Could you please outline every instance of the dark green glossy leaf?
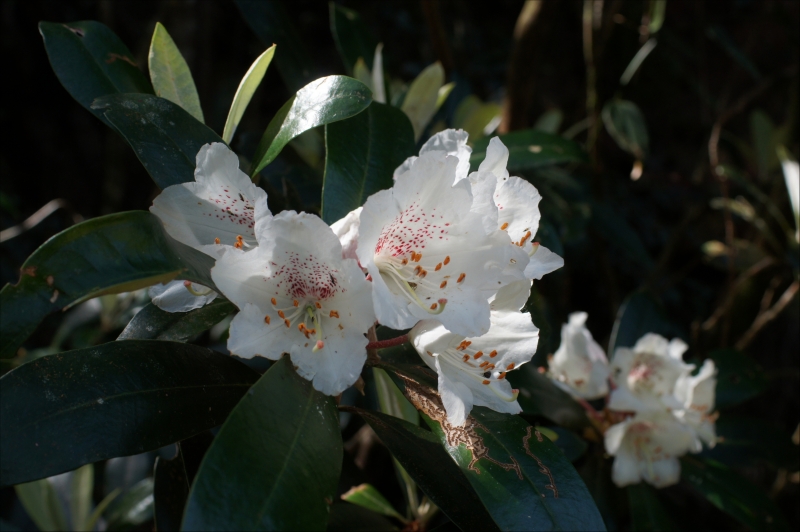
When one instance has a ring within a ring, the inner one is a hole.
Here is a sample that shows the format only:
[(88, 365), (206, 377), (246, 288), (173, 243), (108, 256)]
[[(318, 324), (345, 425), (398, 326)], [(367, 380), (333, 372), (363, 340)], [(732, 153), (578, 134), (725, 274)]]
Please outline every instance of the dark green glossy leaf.
[(351, 211), (363, 205), (369, 196), (393, 185), (392, 173), (408, 157), (415, 154), (414, 133), (410, 122), (402, 111), (388, 105), (373, 102), (366, 110), (349, 119), (330, 124), (325, 127), (326, 153), (325, 173), (322, 196), (322, 218), (330, 224), (338, 220)]
[(290, 92), (294, 92), (314, 79), (316, 72), (310, 56), (305, 47), (304, 42), (286, 11), (284, 4), (280, 2), (256, 0), (235, 0), (246, 22), (266, 47), (277, 43), (277, 51), (275, 57), (276, 65), (284, 81)]
[(122, 531), (134, 529), (153, 519), (154, 511), (154, 482), (152, 478), (145, 478), (133, 486), (110, 506), (107, 515), (107, 531)]
[(254, 175), (275, 159), (288, 142), (302, 133), (315, 127), (346, 119), (366, 109), (372, 101), (371, 89), (359, 81), (345, 76), (327, 76), (316, 80), (303, 87), (283, 105), (270, 122), (260, 141), (253, 158), (253, 169), (250, 175)]
[(574, 462), (586, 452), (588, 445), (586, 441), (578, 436), (572, 431), (556, 426), (548, 427), (537, 427), (540, 431), (558, 447), (570, 462)]
[(377, 42), (368, 29), (365, 23), (357, 12), (346, 8), (334, 2), (330, 2), (330, 21), (331, 31), (338, 51), (345, 65), (346, 71), (351, 74), (358, 59), (362, 58), (369, 69), (373, 69), (373, 59)]
[(183, 456), (180, 444), (177, 444), (177, 452), (174, 458), (168, 460), (158, 457), (155, 464), (153, 496), (154, 500), (154, 512), (156, 528), (159, 532), (170, 532), (179, 530), (190, 487)]
[(455, 523), (464, 530), (497, 530), (497, 526), (489, 515), (467, 480), (448, 456), (437, 439), (432, 433), (401, 419), (383, 413), (352, 408), (347, 409), (362, 416), (373, 429), (392, 454), (429, 498)]
[[(513, 172), (544, 167), (562, 163), (572, 163), (584, 162), (588, 160), (585, 152), (580, 145), (557, 135), (531, 129), (504, 134), (499, 137), (509, 150), (508, 171)], [(485, 157), (490, 138), (486, 137), (475, 142), (470, 160), (472, 171), (476, 170)]]
[(231, 413), (206, 454), (191, 491), (183, 522), (183, 530), (324, 530), (328, 521), (329, 506), (333, 501), (341, 468), (342, 447), (337, 410), (333, 399), (313, 389), (311, 383), (299, 376), (292, 367), (289, 357), (284, 357), (267, 371)]
[(6, 285), (0, 292), (0, 357), (11, 357), (45, 317), (52, 312), (70, 307), (84, 300), (104, 294), (130, 291), (179, 277), (195, 281), (206, 286), (213, 286), (209, 272), (214, 263), (212, 258), (172, 239), (155, 216), (146, 211), (131, 211), (97, 218), (76, 225), (51, 238), (29, 257), (22, 266), (21, 280), (15, 285)]
[(669, 339), (684, 336), (679, 328), (669, 320), (662, 305), (653, 295), (647, 292), (636, 292), (627, 298), (620, 307), (614, 326), (609, 344), (610, 358), (618, 347), (633, 347), (640, 338), (649, 332), (659, 334)]
[(567, 393), (558, 387), (546, 376), (540, 373), (531, 364), (526, 364), (515, 371), (508, 373), (508, 378), (513, 387), (520, 390), (518, 400), (524, 414), (542, 416), (564, 427), (575, 430), (582, 430), (591, 425), (584, 409)]
[(107, 95), (121, 93), (153, 93), (150, 84), (134, 62), (133, 55), (111, 29), (97, 21), (82, 21), (67, 24), (44, 22), (39, 22), (39, 28), (53, 70), (66, 90), (83, 106), (109, 125), (111, 125), (101, 111), (90, 108), (95, 98)]
[(652, 268), (653, 262), (640, 237), (621, 214), (609, 204), (592, 202), (592, 221), (595, 230), (605, 238), (609, 245), (617, 249), (640, 267), (645, 272)]
[(398, 529), (388, 519), (377, 513), (356, 505), (345, 502), (335, 502), (331, 507), (327, 530), (329, 532), (375, 532), (392, 531)]
[(711, 352), (708, 357), (713, 360), (718, 370), (715, 403), (715, 408), (724, 409), (740, 404), (761, 394), (769, 388), (769, 383), (761, 367), (749, 356), (734, 349), (722, 349)]
[(666, 510), (659, 500), (657, 494), (656, 490), (646, 483), (642, 482), (627, 487), (630, 509), (632, 530), (651, 532), (660, 532), (676, 530), (678, 529), (672, 521)]
[(150, 95), (140, 94), (122, 94), (98, 98), (92, 105), (92, 109), (101, 111), (107, 120), (122, 134), (159, 188), (163, 189), (169, 186), (194, 180), (194, 173), (196, 156), (201, 147), (207, 143), (224, 142), (217, 134), (179, 106), (165, 99)]
[(0, 410), (4, 428), (0, 436), (0, 485), (10, 485), (54, 475), (99, 460), (145, 452), (184, 439), (222, 423), (231, 409), (258, 377), (256, 373), (231, 357), (196, 346), (179, 343), (144, 340), (129, 340), (43, 357), (15, 369), (0, 378)]
[(781, 430), (772, 420), (744, 417), (732, 417), (723, 413), (715, 423), (715, 429), (719, 440), (714, 448), (704, 450), (701, 456), (732, 466), (758, 465), (765, 462), (771, 464), (777, 468), (784, 468), (790, 471), (797, 471), (800, 466), (800, 459), (797, 446), (792, 442), (791, 434)]
[(746, 526), (754, 530), (789, 530), (788, 524), (773, 501), (755, 485), (723, 465), (712, 461), (703, 461), (687, 456), (681, 460), (681, 479), (696, 489), (713, 505), (732, 516)]
[(145, 306), (134, 316), (116, 340), (145, 339), (152, 339), (185, 342), (217, 324), (228, 315), (237, 310), (231, 302), (217, 297), (212, 303), (188, 312), (165, 312), (150, 302)]
[(605, 530), (604, 523), (583, 481), (564, 455), (556, 446), (520, 417), (497, 413), (484, 407), (474, 407), (463, 428), (450, 425), (438, 394), (432, 389), (401, 375), (407, 397), (420, 411), (433, 432), (464, 473), (496, 523), (502, 530)]
[(644, 160), (649, 150), (649, 138), (643, 115), (637, 105), (630, 101), (614, 99), (604, 105), (601, 115), (606, 129), (620, 148), (634, 156), (639, 160)]

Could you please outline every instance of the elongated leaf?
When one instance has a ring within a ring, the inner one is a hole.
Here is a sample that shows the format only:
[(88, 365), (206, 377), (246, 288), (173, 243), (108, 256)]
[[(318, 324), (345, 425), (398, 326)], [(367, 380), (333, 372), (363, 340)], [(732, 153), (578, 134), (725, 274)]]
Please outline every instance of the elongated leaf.
[(414, 140), (417, 142), (439, 106), (439, 91), (444, 84), (445, 73), (441, 64), (436, 62), (423, 70), (411, 84), (401, 106), (402, 111), (407, 115), (414, 129)]
[(148, 63), (152, 85), (156, 95), (177, 104), (202, 123), (204, 118), (196, 87), (189, 68), (185, 60), (166, 29), (161, 23), (157, 21), (152, 38), (148, 58)]
[(644, 160), (649, 150), (649, 138), (643, 115), (635, 103), (625, 100), (612, 100), (604, 105), (601, 115), (604, 125), (611, 136), (620, 148), (634, 156), (639, 160)]
[(76, 531), (89, 531), (92, 529), (87, 526), (92, 507), (92, 499), (94, 483), (94, 466), (90, 463), (79, 468), (72, 473), (70, 495), (69, 500), (70, 514), (72, 529)]
[(143, 308), (134, 316), (116, 340), (149, 339), (185, 342), (217, 324), (228, 315), (236, 311), (236, 306), (226, 300), (218, 298), (211, 303), (200, 308), (187, 312), (167, 312), (150, 303)]
[(253, 159), (254, 163), (252, 175), (256, 174), (276, 157), (289, 141), (306, 131), (315, 127), (346, 119), (362, 111), (370, 105), (372, 97), (369, 88), (357, 80), (344, 76), (327, 76), (310, 83), (301, 89), (281, 107), (269, 124), (260, 141)]
[(288, 357), (284, 357), (267, 371), (233, 411), (215, 438), (204, 459), (192, 488), (183, 523), (183, 530), (324, 530), (327, 524), (329, 507), (334, 498), (341, 467), (342, 446), (338, 415), (333, 399), (313, 389), (310, 383), (295, 372)]
[(517, 370), (509, 373), (507, 377), (514, 387), (520, 390), (518, 400), (526, 415), (541, 415), (562, 426), (576, 430), (581, 430), (590, 426), (585, 410), (568, 394), (559, 388), (547, 377), (530, 365), (525, 365)]
[(0, 413), (3, 419), (3, 431), (0, 435), (0, 485), (5, 486), (53, 475), (99, 460), (145, 452), (183, 439), (223, 423), (228, 413), (259, 375), (232, 358), (200, 347), (179, 343), (142, 340), (122, 341), (41, 358), (17, 368), (0, 378)]
[(609, 344), (609, 353), (612, 358), (616, 349), (620, 347), (633, 347), (640, 338), (648, 333), (657, 333), (669, 339), (683, 336), (682, 331), (673, 323), (669, 320), (662, 305), (652, 294), (645, 292), (636, 292), (627, 298), (620, 307), (614, 326)]
[(235, 0), (246, 22), (266, 47), (275, 44), (279, 46), (281, 51), (276, 58), (276, 65), (290, 93), (296, 91), (316, 77), (316, 70), (304, 43), (291, 18), (287, 13), (283, 2), (277, 2), (257, 0)]
[(158, 457), (155, 464), (153, 493), (154, 501), (154, 512), (156, 528), (159, 532), (171, 532), (179, 530), (190, 487), (183, 456), (180, 444), (177, 444), (177, 452), (175, 457), (168, 460)]
[(708, 357), (713, 360), (718, 370), (715, 403), (715, 407), (719, 409), (726, 409), (742, 403), (759, 395), (768, 389), (769, 383), (762, 369), (752, 357), (734, 349), (721, 349), (709, 353)]
[[(508, 171), (513, 172), (545, 167), (563, 163), (576, 163), (588, 161), (585, 151), (576, 143), (556, 135), (537, 130), (531, 129), (506, 134), (498, 136), (509, 150)], [(474, 142), (470, 163), (472, 170), (476, 170), (486, 156), (486, 152), (490, 139), (484, 138)]]
[(233, 99), (224, 128), (222, 138), (226, 143), (230, 143), (245, 111), (253, 95), (260, 84), (272, 60), (275, 53), (276, 45), (272, 45), (255, 60), (242, 79), (236, 92)]
[(765, 493), (745, 479), (721, 464), (711, 461), (702, 461), (688, 456), (681, 459), (681, 479), (696, 489), (712, 504), (733, 517), (749, 528), (755, 530), (789, 530), (788, 524), (773, 501)]
[(68, 525), (54, 487), (48, 479), (43, 479), (15, 486), (17, 496), (28, 514), (39, 529), (43, 532), (66, 530)]
[(392, 454), (402, 465), (427, 496), (456, 524), (463, 530), (499, 530), (489, 515), (467, 480), (458, 468), (449, 458), (434, 435), (430, 432), (408, 422), (386, 414), (353, 408), (347, 409), (362, 416), (373, 429)]
[(365, 483), (358, 486), (355, 486), (341, 496), (342, 500), (361, 506), (377, 513), (397, 518), (401, 520), (404, 519), (374, 486)]
[(92, 104), (92, 108), (101, 111), (106, 118), (122, 135), (132, 148), (159, 188), (163, 189), (169, 186), (194, 180), (196, 154), (204, 144), (223, 141), (218, 135), (193, 117), (179, 106), (167, 100), (150, 95), (122, 94), (99, 98)]
[(370, 71), (373, 67), (373, 58), (377, 42), (358, 13), (334, 2), (330, 2), (330, 27), (338, 51), (344, 63), (347, 72), (352, 74), (356, 63), (359, 58), (363, 59)]
[(151, 86), (136, 64), (131, 53), (111, 29), (97, 21), (82, 21), (67, 24), (44, 22), (39, 22), (39, 31), (42, 36), (51, 66), (62, 85), (79, 103), (109, 125), (111, 125), (101, 111), (91, 108), (92, 102), (98, 97), (119, 93), (152, 93)]
[(137, 527), (153, 519), (154, 513), (154, 483), (152, 478), (145, 478), (134, 485), (125, 493), (113, 502), (107, 513), (107, 531), (122, 531)]
[(392, 176), (394, 171), (404, 160), (415, 153), (414, 134), (411, 125), (404, 113), (389, 105), (373, 102), (366, 110), (351, 118), (327, 125), (325, 129), (326, 159), (322, 198), (322, 218), (330, 224), (343, 217), (349, 212), (363, 205), (367, 198), (379, 190), (390, 188), (393, 184)]
[(214, 259), (170, 238), (156, 217), (149, 212), (131, 211), (93, 219), (74, 226), (51, 238), (27, 259), (22, 267), (21, 280), (15, 285), (6, 285), (0, 292), (0, 327), (1, 332), (0, 357), (11, 357), (48, 314), (74, 305), (81, 301), (104, 294), (129, 291), (180, 277), (195, 281), (206, 286), (213, 286), (209, 273)]
[(438, 394), (432, 389), (406, 376), (398, 375), (404, 383), (406, 396), (420, 411), (433, 432), (464, 473), (496, 523), (504, 530), (605, 530), (604, 523), (583, 481), (561, 451), (550, 441), (520, 417), (498, 413), (482, 407), (474, 407), (463, 428), (450, 425)]
[(635, 485), (627, 486), (627, 490), (630, 506), (632, 529), (638, 531), (667, 532), (677, 530), (668, 513), (659, 500), (656, 490), (646, 483), (643, 482)]

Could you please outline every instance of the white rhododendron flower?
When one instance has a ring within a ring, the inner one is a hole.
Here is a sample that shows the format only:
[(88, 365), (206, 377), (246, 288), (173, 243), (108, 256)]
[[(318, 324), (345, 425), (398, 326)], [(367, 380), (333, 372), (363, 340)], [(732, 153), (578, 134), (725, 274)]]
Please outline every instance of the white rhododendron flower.
[(512, 389), (505, 376), (508, 372), (531, 360), (536, 351), (540, 333), (532, 323), (530, 314), (519, 312), (530, 292), (531, 281), (523, 280), (504, 287), (492, 302), (491, 325), (488, 332), (481, 337), (467, 338), (450, 332), (435, 320), (422, 320), (409, 332), (409, 338), (425, 363), (438, 373), (438, 388), (449, 422), (456, 426), (463, 426), (474, 405), (487, 407), (500, 412), (516, 414), (522, 411), (517, 400), (518, 391)]
[[(237, 156), (223, 143), (204, 144), (196, 156), (195, 181), (166, 187), (155, 199), (149, 210), (160, 219), (169, 235), (181, 242), (216, 258), (229, 246), (246, 249), (256, 245), (255, 224), (257, 220), (270, 217), (266, 192), (253, 184), (249, 177), (240, 170)], [(170, 312), (183, 312), (206, 305), (216, 297), (216, 293), (207, 287), (182, 281), (173, 281), (163, 286), (152, 287), (150, 293), (153, 303), (163, 310)]]
[(595, 399), (605, 396), (609, 390), (608, 385), (609, 367), (607, 358), (602, 348), (598, 345), (585, 325), (588, 315), (584, 312), (577, 312), (569, 315), (569, 322), (563, 325), (561, 331), (561, 343), (557, 351), (549, 359), (549, 376), (564, 390), (578, 397), (586, 399)]
[(358, 240), (360, 216), (363, 207), (359, 207), (349, 213), (341, 219), (333, 223), (331, 227), (334, 233), (339, 239), (342, 246), (343, 257), (358, 260), (357, 253)]
[(632, 349), (618, 348), (611, 363), (611, 378), (617, 388), (611, 393), (608, 407), (613, 410), (641, 412), (646, 410), (679, 409), (683, 407), (683, 403), (675, 396), (675, 387), (678, 380), (689, 375), (695, 366), (682, 362), (682, 356), (688, 347), (683, 341), (677, 338), (669, 341), (657, 334), (649, 333), (640, 339)]
[(690, 452), (700, 452), (701, 445), (693, 430), (667, 411), (639, 412), (633, 417), (610, 427), (605, 434), (605, 446), (608, 453), (615, 457), (612, 470), (612, 479), (616, 485), (621, 487), (637, 483), (643, 480), (659, 488), (677, 483), (680, 477), (680, 464), (678, 457)]
[(219, 259), (210, 274), (219, 290), (241, 309), (231, 323), (228, 348), (233, 354), (246, 358), (260, 356), (275, 360), (288, 352), (300, 375), (313, 382), (314, 388), (328, 395), (338, 395), (357, 380), (366, 359), (366, 333), (375, 321), (369, 283), (355, 260), (342, 258), (342, 246), (329, 226), (316, 216), (287, 211), (272, 217), (259, 220), (255, 227), (256, 248), (248, 252), (232, 248)]
[[(472, 151), (471, 147), (467, 146), (468, 134), (465, 130), (447, 129), (432, 136), (420, 149), (420, 155), (430, 152), (438, 152), (455, 157), (459, 160), (456, 170), (455, 181), (466, 178), (469, 173), (470, 165), (469, 161)], [(395, 181), (402, 175), (406, 173), (417, 158), (415, 155), (406, 159), (404, 163), (395, 170), (393, 177)]]
[(676, 411), (677, 417), (692, 427), (700, 438), (708, 445), (713, 448), (717, 441), (714, 423), (717, 417), (714, 413), (716, 378), (717, 371), (713, 361), (707, 359), (696, 375), (685, 375), (678, 379), (675, 389), (675, 395), (678, 400), (683, 403), (683, 409)]
[(398, 330), (413, 327), (419, 320), (434, 317), (450, 331), (469, 337), (482, 335), (489, 330), (489, 300), (501, 287), (521, 278), (529, 258), (519, 247), (511, 245), (508, 234), (503, 231), (485, 229), (483, 216), (473, 211), (473, 206), (484, 200), (475, 196), (468, 182), (463, 180), (453, 185), (459, 160), (440, 151), (427, 151), (413, 161), (391, 189), (378, 192), (368, 199), (361, 213), (358, 240), (358, 256), (360, 264), (367, 269), (372, 281), (375, 310), (380, 323)]

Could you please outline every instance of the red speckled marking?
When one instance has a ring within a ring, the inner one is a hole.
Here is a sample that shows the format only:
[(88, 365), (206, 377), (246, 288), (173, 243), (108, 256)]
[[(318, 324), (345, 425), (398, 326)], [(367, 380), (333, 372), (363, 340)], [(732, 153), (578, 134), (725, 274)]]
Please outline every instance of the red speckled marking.
[(384, 226), (375, 248), (375, 254), (387, 253), (392, 257), (404, 256), (425, 248), (427, 243), (433, 239), (448, 240), (448, 223), (443, 222), (444, 216), (436, 214), (434, 209), (428, 214), (416, 201), (397, 216), (392, 222)]
[(293, 299), (303, 299), (324, 300), (333, 296), (339, 291), (344, 292), (337, 279), (339, 272), (325, 263), (319, 261), (312, 255), (302, 256), (298, 253), (293, 251), (285, 251), (285, 260), (282, 264), (272, 263), (276, 270), (271, 279), (278, 280), (276, 287)]
[(212, 213), (206, 213), (207, 216), (222, 220), (226, 220), (234, 224), (248, 228), (251, 236), (254, 236), (254, 207), (252, 203), (240, 193), (230, 192), (230, 190), (225, 188), (218, 188), (216, 194), (212, 192), (206, 200), (216, 206)]

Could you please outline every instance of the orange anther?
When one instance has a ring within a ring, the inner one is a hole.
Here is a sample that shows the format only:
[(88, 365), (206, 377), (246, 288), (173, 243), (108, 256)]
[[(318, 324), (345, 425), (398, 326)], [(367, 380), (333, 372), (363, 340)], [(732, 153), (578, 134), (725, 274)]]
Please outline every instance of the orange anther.
[(297, 300), (293, 300), (293, 305), (294, 307), (298, 307), (299, 306), (299, 302)]
[(243, 245), (241, 241), (238, 241), (234, 243), (234, 247), (237, 249), (242, 249)]
[(278, 315), (279, 315), (281, 319), (285, 319), (285, 315), (283, 311), (282, 310), (278, 310)]
[(473, 356), (474, 359), (477, 359), (481, 357), (484, 353), (481, 351), (477, 351)]
[(271, 302), (273, 306), (277, 305), (277, 302), (275, 298), (273, 298), (275, 297), (271, 298)]
[(445, 265), (449, 264), (450, 260), (450, 257), (448, 256), (446, 256), (443, 262), (444, 266)]
[(222, 241), (218, 238), (215, 238), (214, 240), (215, 244), (220, 244), (221, 242)]
[(491, 384), (489, 380), (484, 380), (483, 379), (482, 384), (487, 385)]
[(500, 379), (504, 379), (506, 374), (506, 372), (501, 372), (497, 377), (498, 381)]
[(507, 367), (506, 369), (509, 371), (514, 369), (515, 365), (515, 363), (510, 363)]
[(502, 224), (500, 228), (502, 230), (506, 230), (508, 228), (509, 224), (510, 223), (506, 222)]
[(270, 324), (271, 319), (268, 315), (264, 317), (264, 321), (266, 324)]
[(243, 240), (243, 239), (242, 235), (237, 235), (236, 240), (240, 242), (244, 241)]
[(331, 309), (329, 316), (329, 317), (334, 318), (339, 318), (339, 314), (338, 311), (332, 310)]
[(458, 278), (457, 282), (459, 283), (463, 282), (464, 279), (466, 275), (465, 273), (461, 273)]
[(447, 285), (447, 280), (444, 280), (440, 285), (440, 289), (444, 289)]
[(433, 303), (430, 307), (431, 310), (436, 310), (438, 306), (438, 304), (437, 303)]
[(421, 266), (417, 265), (414, 270), (414, 274), (417, 275), (422, 271), (422, 270)]
[(402, 265), (404, 266), (408, 264), (409, 260), (407, 258), (403, 258), (401, 262)]
[(317, 309), (321, 309), (322, 307), (321, 303), (317, 302), (315, 302), (315, 306)]
[(442, 267), (442, 263), (441, 262), (437, 264), (435, 268), (435, 271), (439, 271)]
[(468, 356), (470, 355), (466, 354), (463, 357), (463, 361), (466, 362), (468, 361), (470, 357)]
[(427, 271), (423, 269), (422, 270), (419, 275), (421, 279), (422, 278), (425, 278), (427, 274)]
[(289, 326), (291, 325), (289, 320), (287, 319), (285, 319), (284, 322), (287, 328), (291, 327)]
[(298, 326), (298, 330), (302, 332), (306, 327), (305, 327), (304, 323), (300, 323)]
[(494, 358), (499, 353), (495, 350), (494, 350), (488, 355), (492, 358)]
[(485, 361), (483, 362), (478, 366), (482, 368), (485, 367), (489, 365), (489, 362), (487, 361)]

